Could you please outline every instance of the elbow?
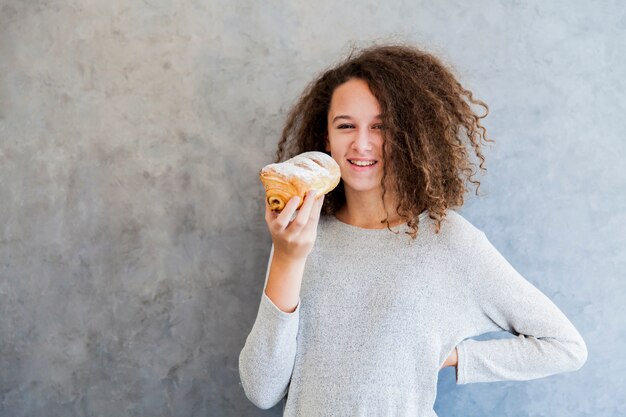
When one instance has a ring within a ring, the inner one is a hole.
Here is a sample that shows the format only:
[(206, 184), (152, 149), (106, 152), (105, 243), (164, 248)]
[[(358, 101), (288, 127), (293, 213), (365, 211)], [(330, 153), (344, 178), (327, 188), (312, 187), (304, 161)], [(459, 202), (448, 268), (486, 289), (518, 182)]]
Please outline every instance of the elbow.
[(255, 367), (250, 368), (246, 366), (246, 362), (242, 360), (242, 356), (240, 354), (239, 366), (239, 370), (241, 385), (246, 396), (255, 406), (263, 410), (270, 409), (280, 402), (282, 395), (280, 396), (273, 395), (271, 391), (271, 385), (260, 376), (254, 371)]
[(258, 408), (263, 410), (267, 410), (273, 407), (281, 401), (282, 397), (276, 398), (270, 394), (256, 387), (247, 386), (242, 378), (242, 386), (245, 394), (249, 401), (253, 403)]
[(583, 367), (583, 366), (586, 362), (588, 357), (588, 352), (587, 347), (584, 341), (581, 340), (578, 357), (577, 355), (576, 370), (577, 370)]
[(574, 342), (573, 341), (571, 347), (567, 351), (570, 361), (571, 365), (569, 371), (575, 371), (581, 369), (586, 362), (588, 357), (588, 350), (585, 341), (581, 338)]
[(243, 385), (246, 396), (249, 400), (251, 402), (258, 408), (263, 410), (267, 410), (271, 408), (277, 404), (277, 402), (268, 400), (267, 396), (257, 390), (250, 390), (245, 388), (245, 384), (241, 384)]

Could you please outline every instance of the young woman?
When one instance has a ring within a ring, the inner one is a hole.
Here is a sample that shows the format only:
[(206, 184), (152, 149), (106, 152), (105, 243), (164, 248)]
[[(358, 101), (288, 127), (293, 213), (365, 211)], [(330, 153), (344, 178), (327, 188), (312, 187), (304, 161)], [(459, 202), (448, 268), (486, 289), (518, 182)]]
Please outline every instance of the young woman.
[[(439, 369), (454, 365), (457, 384), (510, 380), (528, 380), (579, 369), (587, 359), (586, 345), (578, 331), (552, 301), (519, 274), (494, 247), (483, 233), (452, 209), (463, 205), (466, 179), (475, 184), (468, 148), (484, 163), (480, 140), (490, 141), (471, 105), (488, 106), (473, 98), (439, 59), (414, 47), (393, 45), (365, 48), (314, 80), (290, 113), (278, 147), (277, 162), (309, 150), (328, 152), (341, 167), (341, 184), (326, 196), (308, 195), (297, 213), (298, 198), (294, 196), (279, 215), (270, 211), (267, 205), (265, 218), (273, 241), (259, 313), (239, 357), (240, 378), (247, 397), (260, 408), (268, 409), (284, 399), (284, 416), (433, 416)], [(479, 341), (467, 338), (502, 329), (517, 337)]]

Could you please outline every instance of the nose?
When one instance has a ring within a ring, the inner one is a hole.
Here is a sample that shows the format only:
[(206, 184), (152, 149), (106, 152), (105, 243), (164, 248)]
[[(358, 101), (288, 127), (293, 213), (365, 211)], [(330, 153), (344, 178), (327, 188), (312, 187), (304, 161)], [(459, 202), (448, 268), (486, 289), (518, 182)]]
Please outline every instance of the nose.
[(353, 150), (359, 153), (364, 153), (368, 152), (372, 150), (372, 132), (368, 129), (359, 129), (357, 134), (354, 138), (352, 145)]

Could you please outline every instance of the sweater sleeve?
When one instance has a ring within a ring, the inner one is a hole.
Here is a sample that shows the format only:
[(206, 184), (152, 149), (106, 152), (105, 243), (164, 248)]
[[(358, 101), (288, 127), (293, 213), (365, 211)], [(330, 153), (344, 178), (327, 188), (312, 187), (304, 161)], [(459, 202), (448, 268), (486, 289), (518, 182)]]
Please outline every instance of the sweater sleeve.
[(295, 362), (296, 348), (296, 340), (299, 324), (300, 299), (294, 312), (287, 313), (279, 309), (265, 293), (273, 251), (272, 245), (261, 300), (255, 322), (239, 355), (239, 371), (243, 389), (249, 400), (261, 409), (268, 409), (278, 404), (287, 392)]
[(488, 240), (484, 233), (480, 232), (468, 273), (469, 281), (476, 299), (482, 329), (509, 331), (516, 337), (481, 341), (467, 339), (458, 344), (457, 384), (481, 382), (530, 380), (580, 369), (587, 360), (587, 350), (585, 342), (574, 326), (551, 300), (516, 271)]

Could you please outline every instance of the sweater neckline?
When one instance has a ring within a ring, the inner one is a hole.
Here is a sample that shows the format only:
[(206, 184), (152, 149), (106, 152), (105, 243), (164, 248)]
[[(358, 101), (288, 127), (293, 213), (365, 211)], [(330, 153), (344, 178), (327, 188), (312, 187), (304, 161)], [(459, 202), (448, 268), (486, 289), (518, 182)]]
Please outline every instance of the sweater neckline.
[[(328, 216), (329, 220), (338, 227), (346, 231), (359, 233), (366, 234), (378, 234), (387, 233), (390, 231), (386, 226), (382, 228), (375, 229), (365, 228), (349, 224), (342, 221), (337, 218), (336, 218), (334, 214)], [(399, 231), (408, 230), (409, 226), (408, 226), (407, 222), (404, 222), (394, 226), (390, 226), (390, 229), (395, 232)], [(418, 219), (420, 224), (428, 216), (428, 212), (429, 211), (425, 210), (419, 214)]]

